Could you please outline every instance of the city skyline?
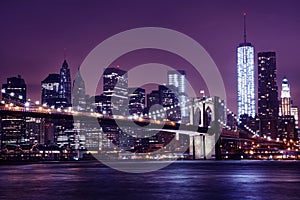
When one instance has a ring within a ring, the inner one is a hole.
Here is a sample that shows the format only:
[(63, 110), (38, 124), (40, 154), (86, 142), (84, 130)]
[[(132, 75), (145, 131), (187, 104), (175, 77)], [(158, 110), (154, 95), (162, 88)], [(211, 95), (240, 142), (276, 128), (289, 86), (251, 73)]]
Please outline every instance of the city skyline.
[[(297, 52), (299, 29), (296, 25), (298, 13), (296, 11), (295, 1), (286, 4), (268, 1), (260, 2), (261, 7), (256, 6), (259, 1), (229, 1), (222, 10), (219, 2), (204, 3), (193, 2), (189, 5), (177, 3), (171, 5), (171, 2), (126, 3), (128, 9), (120, 9), (124, 4), (123, 2), (99, 3), (92, 1), (88, 10), (81, 9), (86, 5), (78, 1), (55, 3), (47, 2), (43, 5), (31, 0), (24, 5), (21, 1), (17, 4), (9, 3), (3, 3), (1, 15), (3, 20), (0, 25), (7, 28), (8, 34), (4, 33), (0, 40), (6, 47), (1, 55), (3, 71), (0, 77), (1, 84), (5, 82), (7, 77), (12, 77), (21, 74), (28, 86), (28, 96), (35, 100), (40, 100), (41, 81), (50, 73), (54, 73), (58, 71), (63, 60), (63, 49), (67, 48), (67, 60), (69, 64), (73, 81), (79, 66), (87, 54), (100, 42), (114, 34), (132, 28), (147, 26), (156, 26), (168, 28), (183, 32), (195, 39), (204, 46), (216, 63), (223, 77), (227, 94), (227, 104), (232, 110), (237, 111), (236, 83), (232, 85), (232, 73), (236, 73), (236, 46), (242, 41), (243, 31), (243, 24), (242, 13), (247, 11), (247, 36), (255, 48), (256, 52), (274, 50), (277, 55), (277, 64), (278, 80), (282, 80), (285, 75), (288, 79), (291, 86), (291, 95), (295, 105), (299, 105), (300, 84), (294, 71), (299, 63)], [(192, 68), (189, 64), (173, 55), (156, 51), (147, 51), (143, 52), (137, 51), (124, 56), (117, 60), (113, 64), (118, 64), (126, 70), (140, 64), (158, 60), (176, 69), (184, 69), (187, 73), (187, 78), (197, 90), (205, 89), (203, 81), (198, 77), (194, 78)], [(257, 95), (257, 57), (255, 53), (255, 86)], [(183, 8), (191, 10), (190, 12), (180, 13)], [(165, 14), (164, 8), (169, 5), (168, 10), (169, 15)], [(110, 12), (115, 10), (114, 17), (110, 18)], [(262, 10), (263, 5), (267, 5), (270, 9)], [(158, 17), (152, 18), (152, 13), (156, 13)], [(20, 12), (18, 16), (13, 15), (16, 11)], [(142, 15), (143, 21), (136, 17)], [(32, 10), (36, 10), (36, 14), (32, 14)], [(58, 14), (52, 16), (53, 11)], [(225, 27), (233, 31), (226, 31)], [(32, 77), (32, 70), (36, 71)], [(281, 85), (277, 83), (280, 91)], [(25, 9), (20, 8), (25, 5)], [(104, 16), (105, 20), (101, 21)]]
[(120, 0), (1, 0), (0, 5), (0, 25), (2, 29), (0, 36), (1, 83), (0, 106), (0, 160), (1, 186), (0, 199), (96, 199), (120, 200), (125, 199), (256, 199), (298, 199), (300, 184), (300, 131), (299, 124), (300, 90), (299, 68), (300, 0), (275, 1), (271, 0), (132, 0), (128, 1)]

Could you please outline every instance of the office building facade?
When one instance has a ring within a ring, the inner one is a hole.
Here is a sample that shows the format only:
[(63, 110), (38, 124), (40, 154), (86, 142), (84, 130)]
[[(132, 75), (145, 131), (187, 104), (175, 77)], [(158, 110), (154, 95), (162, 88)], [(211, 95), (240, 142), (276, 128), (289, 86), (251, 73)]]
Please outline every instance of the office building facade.
[(129, 110), (129, 114), (132, 115), (137, 115), (139, 116), (143, 114), (144, 113), (145, 105), (145, 89), (141, 88), (129, 88), (128, 90), (129, 106), (128, 104)]
[(42, 104), (47, 106), (49, 107), (53, 106), (57, 107), (57, 104), (61, 101), (60, 98), (59, 92), (60, 82), (60, 75), (58, 74), (50, 74), (41, 82), (42, 86), (42, 93), (41, 100)]
[(183, 118), (188, 120), (189, 116), (187, 104), (187, 100), (186, 85), (186, 72), (183, 70), (177, 70), (179, 71), (174, 70), (172, 71), (168, 71), (168, 85), (172, 86), (171, 85), (176, 87), (178, 91), (178, 97), (180, 106), (181, 116)]
[(2, 95), (2, 100), (6, 103), (15, 105), (20, 106), (24, 106), (27, 99), (26, 100), (27, 91), (27, 87), (25, 82), (23, 78), (19, 75), (16, 77), (7, 78), (7, 83), (3, 84), (2, 85), (2, 91), (1, 89)]
[(277, 85), (276, 74), (277, 74), (276, 69), (276, 52), (259, 52), (258, 55), (258, 115), (260, 119), (260, 134), (265, 135), (271, 136), (273, 139), (277, 138), (277, 120), (279, 113), (278, 89)]
[(122, 115), (124, 116), (128, 114), (128, 76), (126, 71), (122, 70), (119, 68), (106, 68), (103, 74), (103, 96), (108, 97), (104, 99), (107, 101), (102, 103), (107, 106), (103, 108), (103, 114), (113, 114)]

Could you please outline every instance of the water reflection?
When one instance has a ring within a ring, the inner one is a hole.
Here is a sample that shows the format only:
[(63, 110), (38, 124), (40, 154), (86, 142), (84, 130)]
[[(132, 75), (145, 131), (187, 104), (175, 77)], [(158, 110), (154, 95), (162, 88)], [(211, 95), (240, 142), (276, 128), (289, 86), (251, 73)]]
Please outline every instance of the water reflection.
[(290, 162), (280, 161), (276, 162), (266, 161), (227, 161), (223, 162), (209, 161), (189, 162), (181, 161), (173, 164), (161, 170), (149, 173), (139, 174), (130, 174), (114, 170), (106, 167), (97, 162), (91, 163), (66, 163), (44, 164), (9, 166), (0, 166), (0, 199), (54, 199), (95, 199), (141, 199), (145, 200), (160, 199), (257, 199), (298, 199), (298, 195), (300, 186), (300, 162)]

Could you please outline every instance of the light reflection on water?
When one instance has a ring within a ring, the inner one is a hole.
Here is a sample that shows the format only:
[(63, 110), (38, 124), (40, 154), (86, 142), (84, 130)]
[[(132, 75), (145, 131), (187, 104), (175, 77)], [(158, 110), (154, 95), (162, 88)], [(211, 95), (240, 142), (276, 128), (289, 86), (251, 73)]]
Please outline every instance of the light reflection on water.
[(114, 200), (125, 199), (141, 199), (145, 200), (160, 199), (185, 199), (183, 200), (193, 199), (300, 199), (300, 162), (271, 161), (190, 161), (179, 161), (166, 168), (155, 172), (140, 174), (130, 174), (114, 170), (106, 167), (96, 162), (72, 163), (61, 163), (22, 165), (0, 166), (0, 199), (100, 199), (110, 199)]

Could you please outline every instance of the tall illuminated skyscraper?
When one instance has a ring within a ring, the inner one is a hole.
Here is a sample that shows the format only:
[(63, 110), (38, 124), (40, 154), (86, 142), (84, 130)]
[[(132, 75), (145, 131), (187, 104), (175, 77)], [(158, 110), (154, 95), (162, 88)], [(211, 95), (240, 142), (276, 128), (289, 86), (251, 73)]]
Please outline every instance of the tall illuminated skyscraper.
[(128, 76), (127, 71), (121, 70), (119, 66), (115, 68), (111, 67), (104, 70), (103, 77), (103, 94), (105, 101), (102, 103), (104, 103), (103, 114), (125, 115), (129, 114), (127, 113), (128, 103)]
[(255, 100), (254, 77), (254, 48), (251, 43), (247, 42), (246, 39), (246, 15), (244, 12), (244, 42), (240, 44), (237, 48), (237, 63), (238, 85), (238, 116), (245, 115), (245, 114), (252, 117), (255, 117)]
[(174, 70), (172, 71), (168, 71), (168, 85), (170, 85), (175, 86), (178, 90), (178, 96), (180, 105), (181, 115), (183, 118), (187, 118), (188, 116), (187, 102), (186, 85), (186, 74), (184, 70), (177, 70), (179, 71)]
[(282, 81), (281, 99), (281, 104), (279, 108), (279, 116), (293, 116), (295, 121), (295, 128), (298, 129), (298, 107), (292, 105), (292, 101), (290, 87), (290, 83), (289, 85), (288, 80), (285, 76)]
[(285, 139), (283, 138), (290, 139), (298, 139), (299, 130), (298, 121), (298, 107), (294, 106), (292, 106), (292, 101), (290, 87), (290, 83), (289, 85), (288, 80), (285, 76), (282, 81), (281, 100), (279, 108), (278, 127), (278, 137), (281, 139)]
[(288, 81), (286, 77), (285, 76), (282, 82), (281, 99), (281, 114), (282, 116), (291, 115), (291, 102), (290, 87)]
[(42, 94), (41, 98), (42, 100), (42, 104), (44, 104), (50, 107), (67, 107), (71, 106), (71, 83), (70, 70), (66, 61), (65, 59), (60, 70), (60, 74), (50, 74), (41, 82), (42, 86)]
[(60, 70), (60, 83), (59, 94), (60, 98), (65, 98), (67, 102), (67, 106), (70, 106), (71, 104), (71, 85), (70, 68), (69, 70), (68, 65), (65, 59), (63, 63), (63, 64)]

